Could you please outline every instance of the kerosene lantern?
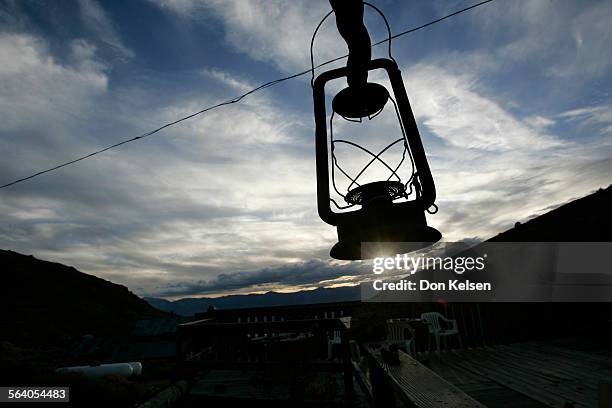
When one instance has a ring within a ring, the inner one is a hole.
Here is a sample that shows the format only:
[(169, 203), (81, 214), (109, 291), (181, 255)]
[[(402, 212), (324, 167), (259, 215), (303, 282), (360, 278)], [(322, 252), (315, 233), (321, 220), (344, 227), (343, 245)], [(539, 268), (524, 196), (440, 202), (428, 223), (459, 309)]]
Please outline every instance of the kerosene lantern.
[[(355, 34), (355, 23), (343, 32), (336, 7), (338, 29), (349, 44), (349, 61), (346, 66), (321, 73), (313, 82), (314, 109), (316, 129), (316, 158), (318, 211), (322, 221), (337, 227), (338, 241), (331, 250), (330, 255), (334, 258), (342, 260), (364, 259), (376, 255), (371, 253), (362, 253), (362, 243), (379, 243), (387, 256), (421, 249), (438, 241), (442, 236), (437, 230), (427, 225), (425, 212), (435, 207), (436, 191), (417, 126), (397, 63), (391, 58), (370, 59), (369, 40), (366, 33), (367, 46), (361, 48), (366, 57), (353, 55), (356, 48), (347, 38), (365, 37), (362, 31)], [(363, 124), (378, 116), (385, 108), (390, 109), (398, 121), (398, 134), (383, 143), (384, 148), (369, 148), (365, 143), (389, 136), (374, 131), (359, 140), (362, 144), (352, 139), (350, 134), (339, 137), (334, 129), (335, 119), (352, 123)], [(336, 152), (340, 144), (368, 157), (361, 169), (351, 174), (346, 163), (341, 163)], [(345, 78), (349, 85), (334, 96), (331, 103), (331, 113), (327, 113), (325, 86), (332, 81)], [(382, 84), (368, 81), (368, 74), (375, 70), (384, 70), (389, 80), (392, 93)], [(361, 182), (363, 175), (374, 163), (387, 172), (377, 173), (378, 179)], [(395, 162), (387, 164), (386, 154), (393, 147), (400, 147), (403, 151)], [(348, 186), (342, 190), (338, 185), (338, 177), (346, 178)], [(410, 167), (410, 174), (402, 178), (400, 169)]]

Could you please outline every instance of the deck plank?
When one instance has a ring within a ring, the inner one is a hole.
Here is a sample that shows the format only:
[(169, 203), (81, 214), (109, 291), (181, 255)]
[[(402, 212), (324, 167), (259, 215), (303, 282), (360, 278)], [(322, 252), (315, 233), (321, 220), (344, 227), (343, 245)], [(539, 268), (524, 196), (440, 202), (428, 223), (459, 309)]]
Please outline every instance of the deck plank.
[(528, 350), (505, 346), (499, 348), (509, 355), (531, 366), (535, 365), (537, 370), (537, 365), (544, 366), (549, 370), (551, 370), (569, 378), (583, 382), (586, 387), (596, 389), (601, 378), (605, 378), (612, 377), (612, 362), (609, 368), (598, 368), (578, 360), (559, 356), (551, 356), (544, 352), (536, 352)]
[(445, 353), (439, 356), (435, 355), (430, 356), (428, 360), (428, 366), (445, 379), (457, 386), (466, 393), (489, 408), (546, 408), (546, 405), (541, 403), (496, 382), (491, 379), (478, 375), (460, 366), (448, 364), (445, 360)]
[(499, 351), (497, 356), (493, 356), (489, 350), (473, 350), (466, 350), (456, 351), (453, 360), (449, 359), (449, 364), (456, 364), (482, 376), (489, 378), (503, 385), (542, 403), (548, 406), (562, 408), (570, 404), (577, 407), (591, 407), (596, 405), (596, 393), (586, 392), (578, 381), (561, 381), (539, 373), (528, 366), (515, 366), (507, 362), (513, 358), (509, 356), (503, 357), (503, 351)]
[(612, 357), (604, 355), (601, 355), (595, 352), (588, 352), (552, 346), (548, 346), (535, 343), (523, 343), (517, 346), (526, 349), (557, 356), (561, 356), (588, 363), (595, 367), (608, 368), (612, 365)]
[(410, 406), (426, 408), (432, 408), (444, 406), (460, 408), (485, 408), (482, 404), (465, 393), (459, 388), (445, 380), (437, 374), (403, 352), (399, 352), (400, 364), (390, 364), (382, 358), (379, 348), (372, 345), (366, 345), (365, 348), (367, 352), (385, 373), (387, 378), (404, 403)]

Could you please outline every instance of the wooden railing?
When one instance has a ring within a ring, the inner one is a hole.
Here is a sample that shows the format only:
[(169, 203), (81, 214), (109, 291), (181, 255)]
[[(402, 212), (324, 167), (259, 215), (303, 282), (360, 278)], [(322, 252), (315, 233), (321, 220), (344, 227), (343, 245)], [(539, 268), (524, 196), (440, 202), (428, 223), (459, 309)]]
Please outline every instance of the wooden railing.
[(354, 361), (353, 366), (358, 382), (363, 383), (364, 391), (369, 394), (374, 407), (395, 407), (400, 400), (403, 405), (410, 407), (427, 408), (451, 407), (458, 408), (484, 408), (483, 405), (405, 353), (398, 350), (390, 351), (384, 343), (368, 343), (361, 346), (361, 361)]
[[(279, 369), (290, 367), (309, 367), (319, 371), (339, 371), (343, 373), (345, 394), (349, 400), (354, 396), (353, 383), (353, 371), (351, 365), (349, 347), (345, 333), (350, 325), (350, 318), (336, 318), (332, 319), (309, 319), (301, 320), (245, 322), (218, 322), (211, 318), (179, 325), (177, 329), (177, 351), (179, 370), (185, 373), (194, 372), (199, 369), (221, 368), (242, 370)], [(328, 360), (328, 343), (338, 333), (341, 340), (339, 359)], [(295, 345), (291, 349), (292, 336), (299, 335)]]

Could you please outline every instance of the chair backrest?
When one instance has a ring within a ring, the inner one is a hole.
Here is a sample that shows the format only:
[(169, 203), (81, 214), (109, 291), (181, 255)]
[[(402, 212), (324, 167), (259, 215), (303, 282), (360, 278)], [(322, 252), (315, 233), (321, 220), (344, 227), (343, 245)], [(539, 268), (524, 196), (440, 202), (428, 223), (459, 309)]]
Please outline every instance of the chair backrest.
[(340, 330), (334, 330), (332, 335), (332, 339), (331, 340), (333, 343), (340, 344), (342, 339), (342, 334)]
[(387, 340), (394, 341), (404, 341), (412, 338), (412, 332), (411, 327), (409, 323), (403, 319), (387, 319)]
[(425, 321), (428, 325), (430, 333), (435, 333), (441, 330), (440, 319), (445, 317), (443, 315), (437, 312), (427, 312), (422, 314), (421, 315), (421, 319)]
[(350, 350), (351, 358), (356, 361), (361, 361), (361, 357), (359, 344), (354, 340), (349, 340), (349, 346)]

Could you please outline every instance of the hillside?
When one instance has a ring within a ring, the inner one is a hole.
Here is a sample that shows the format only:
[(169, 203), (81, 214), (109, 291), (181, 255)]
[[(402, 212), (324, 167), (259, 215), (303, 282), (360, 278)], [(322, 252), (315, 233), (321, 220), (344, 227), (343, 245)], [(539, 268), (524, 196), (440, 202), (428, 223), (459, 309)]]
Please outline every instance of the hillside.
[(74, 268), (57, 263), (45, 261), (10, 251), (0, 250), (0, 263), (2, 272), (2, 284), (0, 288), (0, 340), (9, 340), (16, 344), (51, 344), (69, 337), (87, 334), (100, 335), (114, 335), (126, 333), (131, 323), (137, 319), (161, 316), (165, 314), (154, 308), (142, 299), (132, 293), (125, 287), (79, 271)]
[(604, 189), (601, 189), (587, 196), (577, 199), (551, 210), (524, 223), (517, 223), (514, 228), (501, 233), (490, 239), (489, 242), (604, 242), (612, 240), (612, 185)]

